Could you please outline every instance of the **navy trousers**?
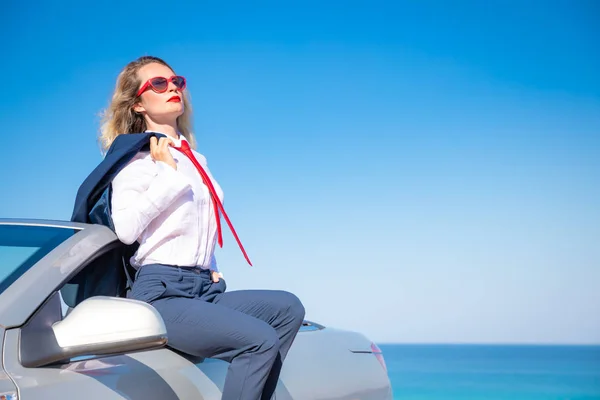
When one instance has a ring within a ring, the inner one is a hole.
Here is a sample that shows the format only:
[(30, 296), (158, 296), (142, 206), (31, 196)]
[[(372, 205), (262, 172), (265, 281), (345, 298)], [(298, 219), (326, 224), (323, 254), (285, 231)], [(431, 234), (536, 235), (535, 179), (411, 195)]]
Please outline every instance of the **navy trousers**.
[(223, 390), (222, 399), (270, 400), (275, 390), (282, 364), (302, 323), (305, 313), (303, 305), (295, 295), (285, 291), (249, 290), (226, 292), (226, 282), (222, 279), (217, 283), (211, 282), (210, 271), (158, 264), (142, 266), (138, 271), (129, 297), (150, 303), (158, 310), (166, 325), (169, 346), (177, 350), (191, 355), (224, 360), (230, 363)]

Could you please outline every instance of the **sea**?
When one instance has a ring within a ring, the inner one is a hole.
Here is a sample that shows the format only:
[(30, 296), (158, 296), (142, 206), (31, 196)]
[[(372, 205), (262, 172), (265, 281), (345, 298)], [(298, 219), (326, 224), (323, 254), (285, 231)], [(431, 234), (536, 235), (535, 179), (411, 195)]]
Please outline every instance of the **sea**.
[(502, 345), (424, 345), (402, 344), (380, 344), (384, 357), (392, 387), (394, 400), (407, 399), (423, 400), (442, 399), (473, 400), (477, 399), (494, 400), (506, 399), (523, 400), (583, 400), (600, 399), (600, 346)]

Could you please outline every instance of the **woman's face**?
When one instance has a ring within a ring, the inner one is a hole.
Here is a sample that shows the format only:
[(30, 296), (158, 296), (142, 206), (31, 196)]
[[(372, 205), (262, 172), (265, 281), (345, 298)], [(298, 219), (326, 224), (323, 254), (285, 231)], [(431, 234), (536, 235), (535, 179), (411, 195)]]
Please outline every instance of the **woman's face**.
[[(139, 101), (134, 107), (134, 111), (143, 114), (148, 122), (149, 120), (155, 123), (166, 124), (174, 124), (177, 118), (184, 113), (184, 108), (182, 92), (173, 82), (169, 80), (167, 90), (162, 93), (157, 93), (149, 86), (139, 97)], [(168, 67), (158, 63), (153, 63), (143, 66), (138, 70), (138, 74), (141, 84), (139, 89), (150, 79), (157, 77), (163, 77), (168, 79), (176, 74)]]

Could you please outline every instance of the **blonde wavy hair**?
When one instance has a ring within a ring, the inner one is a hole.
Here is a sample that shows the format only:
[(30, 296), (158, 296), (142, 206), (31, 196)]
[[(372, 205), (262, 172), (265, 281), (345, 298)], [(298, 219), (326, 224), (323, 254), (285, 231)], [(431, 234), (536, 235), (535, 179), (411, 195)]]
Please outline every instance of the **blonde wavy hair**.
[[(118, 76), (114, 93), (108, 107), (101, 112), (101, 120), (99, 140), (103, 154), (108, 150), (117, 136), (121, 134), (142, 133), (147, 129), (145, 120), (142, 114), (137, 113), (132, 109), (139, 100), (136, 94), (142, 84), (138, 76), (138, 72), (141, 67), (153, 63), (159, 63), (173, 70), (164, 60), (153, 56), (143, 56), (126, 65)], [(180, 133), (184, 135), (192, 148), (196, 148), (196, 143), (192, 128), (192, 110), (188, 90), (183, 90), (182, 99), (184, 107), (184, 113), (177, 118), (177, 127)]]

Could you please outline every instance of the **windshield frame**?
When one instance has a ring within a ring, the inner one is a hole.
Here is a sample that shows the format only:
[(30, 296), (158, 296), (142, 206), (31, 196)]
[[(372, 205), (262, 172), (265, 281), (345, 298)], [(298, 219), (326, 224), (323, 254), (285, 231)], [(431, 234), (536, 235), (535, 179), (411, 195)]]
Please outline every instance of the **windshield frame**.
[(0, 255), (3, 248), (18, 247), (23, 247), (35, 249), (33, 253), (19, 265), (12, 269), (4, 278), (0, 278), (0, 294), (1, 294), (38, 262), (59, 245), (79, 232), (82, 228), (73, 226), (64, 226), (49, 224), (13, 223), (0, 223)]

